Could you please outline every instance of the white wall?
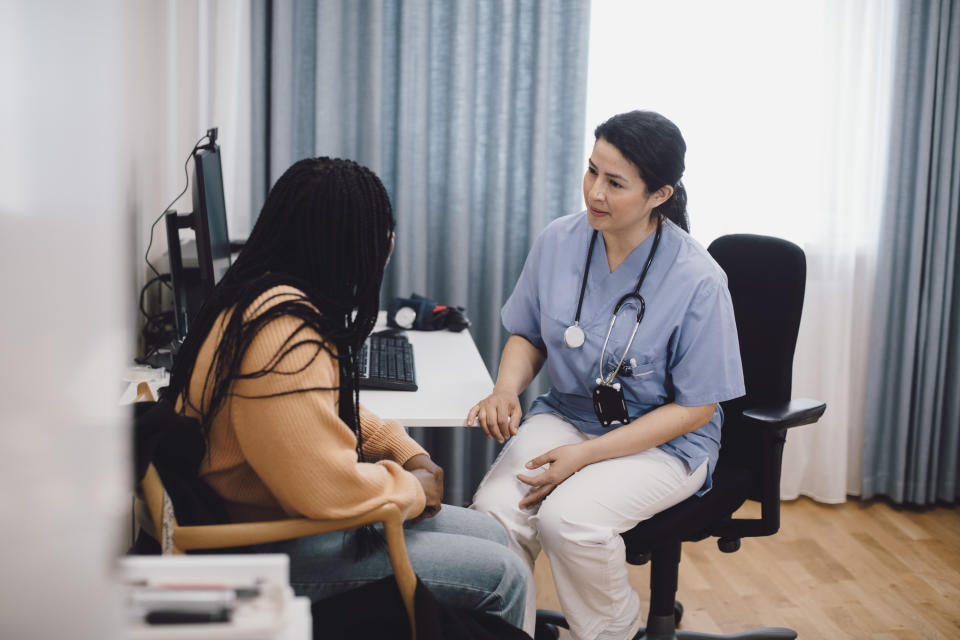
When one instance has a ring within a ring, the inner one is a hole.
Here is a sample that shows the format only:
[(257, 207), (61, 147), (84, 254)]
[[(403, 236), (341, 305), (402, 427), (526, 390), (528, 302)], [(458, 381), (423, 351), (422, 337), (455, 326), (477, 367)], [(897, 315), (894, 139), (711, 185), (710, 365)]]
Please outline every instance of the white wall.
[[(134, 268), (137, 278), (133, 289), (137, 292), (155, 274), (147, 268), (143, 258), (150, 239), (151, 227), (168, 206), (183, 214), (192, 210), (190, 183), (194, 174), (192, 162), (184, 166), (193, 146), (208, 129), (218, 126), (229, 232), (233, 239), (247, 237), (253, 217), (250, 200), (250, 7), (250, 0), (166, 0), (153, 3), (150, 45), (132, 42), (128, 53), (153, 59), (140, 67), (148, 70), (151, 88), (138, 94), (139, 109), (154, 115), (150, 130), (137, 133), (160, 161), (150, 186), (154, 191), (147, 208), (137, 212), (136, 245), (139, 249)], [(154, 229), (149, 261), (161, 272), (167, 272), (165, 227), (162, 218)], [(159, 309), (161, 288), (154, 284), (146, 298), (149, 310)], [(168, 293), (163, 304), (172, 304)], [(190, 231), (183, 231), (184, 238), (190, 238)]]
[[(124, 370), (134, 357), (138, 324), (135, 298), (145, 279), (144, 255), (151, 223), (184, 186), (183, 162), (198, 137), (210, 126), (219, 126), (231, 228), (246, 232), (250, 217), (245, 189), (250, 141), (240, 133), (249, 131), (249, 1), (173, 0), (134, 3), (123, 0), (0, 0), (0, 301), (0, 514), (0, 638), (119, 638), (119, 608), (113, 581), (113, 564), (129, 543), (130, 456), (128, 411), (118, 406)], [(158, 225), (153, 260), (163, 257), (163, 227)]]
[(0, 638), (119, 638), (112, 566), (126, 544), (125, 518), (129, 507), (128, 420), (118, 404), (124, 368), (133, 354), (134, 264), (144, 247), (138, 245), (138, 223), (169, 190), (165, 184), (164, 65), (162, 27), (167, 9), (162, 3), (129, 3), (122, 0), (4, 1), (0, 3), (0, 297), (3, 301), (0, 340), (0, 504), (3, 520), (0, 537)]

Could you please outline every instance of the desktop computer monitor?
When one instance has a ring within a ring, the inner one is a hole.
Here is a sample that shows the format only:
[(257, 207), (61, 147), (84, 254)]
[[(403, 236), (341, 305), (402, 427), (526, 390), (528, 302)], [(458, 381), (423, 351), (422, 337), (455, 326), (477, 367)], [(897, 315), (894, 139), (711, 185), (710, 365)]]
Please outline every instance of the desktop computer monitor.
[[(168, 251), (173, 289), (177, 333), (181, 339), (185, 337), (190, 324), (205, 300), (231, 264), (231, 244), (228, 233), (220, 154), (220, 148), (216, 141), (216, 128), (208, 131), (208, 143), (195, 149), (193, 153), (194, 166), (192, 196), (193, 212), (179, 215), (176, 211), (168, 211), (165, 216), (167, 229)], [(196, 265), (191, 264), (191, 242), (181, 246), (179, 230), (186, 227), (193, 231), (196, 260)]]
[(208, 295), (229, 267), (231, 258), (231, 249), (227, 226), (226, 211), (219, 146), (214, 142), (208, 146), (199, 148), (194, 154), (194, 188), (192, 193), (198, 263), (204, 296)]

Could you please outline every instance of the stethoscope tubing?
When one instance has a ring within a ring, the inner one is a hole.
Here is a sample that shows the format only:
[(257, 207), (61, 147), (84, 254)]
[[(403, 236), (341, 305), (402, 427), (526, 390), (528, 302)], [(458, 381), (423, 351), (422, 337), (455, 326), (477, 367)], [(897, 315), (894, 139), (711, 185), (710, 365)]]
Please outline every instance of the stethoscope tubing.
[[(663, 219), (658, 214), (657, 225), (653, 245), (633, 291), (622, 296), (617, 302), (602, 346), (599, 365), (600, 373), (598, 383), (610, 385), (620, 370), (635, 337), (645, 313), (645, 300), (639, 293), (658, 248), (662, 233)], [(621, 308), (631, 300), (635, 300), (637, 304), (637, 318), (629, 340), (617, 366), (609, 376), (603, 376), (603, 364), (606, 350), (611, 333)], [(592, 256), (597, 236), (599, 232), (595, 229), (591, 236), (579, 296), (575, 319), (570, 328), (575, 327), (579, 328), (579, 323)], [(572, 346), (568, 343), (567, 347), (576, 348), (581, 345)]]
[(622, 306), (631, 299), (636, 299), (639, 303), (637, 310), (638, 322), (642, 321), (645, 311), (645, 299), (636, 292), (626, 293), (623, 297), (622, 296), (615, 306), (614, 311), (614, 317), (618, 314)]
[(600, 364), (600, 376), (597, 381), (607, 385), (611, 384), (618, 374), (637, 334), (643, 315), (643, 310), (638, 311), (638, 315), (629, 339), (618, 364), (609, 376), (604, 377), (603, 372), (603, 365), (605, 353), (610, 336), (616, 320), (621, 303), (626, 301), (626, 299), (635, 297), (643, 304), (643, 298), (635, 294), (627, 294), (618, 304), (610, 323), (605, 337), (601, 351)]

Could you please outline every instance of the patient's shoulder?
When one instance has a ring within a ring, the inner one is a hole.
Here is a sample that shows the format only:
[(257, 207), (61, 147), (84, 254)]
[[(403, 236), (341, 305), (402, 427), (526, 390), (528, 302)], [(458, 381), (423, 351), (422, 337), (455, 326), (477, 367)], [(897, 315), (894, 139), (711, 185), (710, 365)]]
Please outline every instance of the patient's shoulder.
[(316, 310), (303, 291), (291, 285), (284, 284), (275, 286), (265, 290), (250, 304), (244, 312), (244, 320), (249, 321), (284, 303), (297, 303), (306, 305)]
[[(299, 372), (312, 365), (327, 369), (332, 367), (336, 349), (332, 343), (327, 342), (317, 330), (317, 326), (291, 310), (269, 318), (257, 327), (256, 334), (246, 354), (249, 362), (245, 362), (245, 368), (253, 366), (255, 370), (271, 367), (280, 372)], [(278, 285), (264, 291), (246, 308), (243, 321), (249, 322), (262, 316), (272, 309), (287, 303), (307, 306), (316, 313), (316, 309), (302, 290), (290, 285)]]

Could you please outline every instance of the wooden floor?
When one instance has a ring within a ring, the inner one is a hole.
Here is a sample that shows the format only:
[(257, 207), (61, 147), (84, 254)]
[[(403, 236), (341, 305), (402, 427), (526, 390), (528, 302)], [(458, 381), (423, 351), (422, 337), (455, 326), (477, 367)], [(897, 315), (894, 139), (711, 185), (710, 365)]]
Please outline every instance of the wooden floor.
[[(678, 597), (686, 609), (681, 627), (711, 633), (730, 633), (758, 626), (785, 626), (794, 629), (802, 639), (902, 639), (913, 638), (960, 639), (960, 507), (940, 507), (925, 509), (900, 508), (883, 501), (852, 501), (839, 505), (825, 505), (803, 498), (782, 504), (780, 533), (772, 537), (744, 539), (740, 551), (729, 555), (719, 552), (713, 539), (684, 544), (680, 571)], [(541, 554), (536, 566), (538, 608), (560, 609), (545, 557)], [(646, 608), (649, 591), (649, 565), (630, 567), (630, 578)], [(743, 518), (759, 515), (752, 503), (740, 511)]]

